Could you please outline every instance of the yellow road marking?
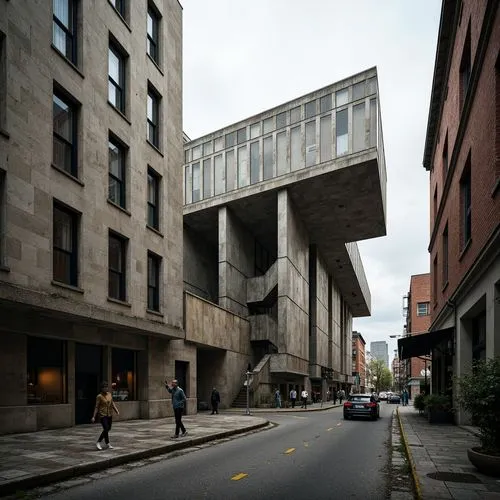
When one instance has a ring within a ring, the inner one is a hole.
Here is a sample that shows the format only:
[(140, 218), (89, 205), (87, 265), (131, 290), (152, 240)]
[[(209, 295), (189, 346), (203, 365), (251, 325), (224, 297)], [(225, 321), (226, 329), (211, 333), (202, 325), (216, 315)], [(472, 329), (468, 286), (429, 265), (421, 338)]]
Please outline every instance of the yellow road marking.
[(342, 424), (340, 421), (338, 424), (337, 422), (337, 426), (341, 426)]
[(328, 428), (327, 431), (331, 431), (334, 429), (332, 428)]
[(304, 447), (308, 447), (309, 445), (309, 443), (305, 442), (304, 443)]
[(248, 474), (244, 473), (240, 473), (235, 475), (231, 478), (231, 480), (236, 481), (238, 481), (248, 476)]
[(297, 448), (291, 448), (287, 449), (284, 453), (286, 454), (290, 454), (293, 453), (296, 449)]
[(293, 418), (302, 419), (307, 419), (307, 417), (301, 416), (293, 416)]

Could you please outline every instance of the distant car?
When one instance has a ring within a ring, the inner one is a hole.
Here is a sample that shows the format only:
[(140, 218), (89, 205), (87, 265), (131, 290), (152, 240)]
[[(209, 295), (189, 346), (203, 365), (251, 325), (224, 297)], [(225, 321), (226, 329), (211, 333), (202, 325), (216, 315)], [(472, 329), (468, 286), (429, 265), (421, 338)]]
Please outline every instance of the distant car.
[(387, 396), (388, 396), (386, 392), (380, 392), (379, 395), (379, 400), (383, 401), (387, 400)]
[(392, 392), (388, 398), (388, 403), (395, 404), (400, 404), (401, 402), (401, 397), (400, 395)]
[(369, 394), (354, 394), (349, 396), (343, 407), (343, 415), (345, 420), (350, 419), (353, 417), (370, 417), (373, 421), (380, 417), (380, 406), (376, 398)]

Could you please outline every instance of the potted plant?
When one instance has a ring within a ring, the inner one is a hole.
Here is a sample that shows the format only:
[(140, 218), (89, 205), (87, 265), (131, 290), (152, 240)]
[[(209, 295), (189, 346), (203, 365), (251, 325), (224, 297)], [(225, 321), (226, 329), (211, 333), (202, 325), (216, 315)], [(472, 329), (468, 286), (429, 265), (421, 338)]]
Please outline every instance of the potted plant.
[(415, 396), (413, 404), (415, 409), (418, 410), (419, 414), (423, 413), (425, 409), (425, 404), (424, 400), (425, 396), (424, 394), (419, 394)]
[(442, 394), (431, 394), (424, 397), (424, 404), (427, 411), (428, 419), (429, 423), (453, 423), (453, 417), (451, 399), (450, 397)]
[(468, 412), (479, 430), (480, 447), (471, 448), (467, 450), (469, 460), (479, 471), (500, 478), (500, 356), (491, 359), (474, 362), (470, 373), (456, 379), (459, 388), (458, 401), (462, 408)]

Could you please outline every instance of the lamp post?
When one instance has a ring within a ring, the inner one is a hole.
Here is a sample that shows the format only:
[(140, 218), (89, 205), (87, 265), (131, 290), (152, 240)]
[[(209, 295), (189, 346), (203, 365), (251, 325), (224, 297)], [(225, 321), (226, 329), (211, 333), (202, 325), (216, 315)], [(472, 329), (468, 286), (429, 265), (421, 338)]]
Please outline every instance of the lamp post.
[(249, 407), (249, 383), (250, 375), (253, 373), (247, 369), (246, 374), (246, 415), (251, 415)]

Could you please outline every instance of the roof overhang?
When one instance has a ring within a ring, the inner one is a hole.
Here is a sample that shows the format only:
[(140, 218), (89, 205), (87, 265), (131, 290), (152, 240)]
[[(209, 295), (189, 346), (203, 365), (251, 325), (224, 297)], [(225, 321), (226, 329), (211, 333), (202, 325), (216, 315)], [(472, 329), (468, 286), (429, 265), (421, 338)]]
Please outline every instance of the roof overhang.
[(446, 329), (431, 331), (423, 334), (408, 336), (398, 339), (398, 355), (400, 359), (408, 359), (413, 357), (429, 355), (434, 347), (443, 341), (446, 341), (452, 338), (455, 329), (451, 327)]

